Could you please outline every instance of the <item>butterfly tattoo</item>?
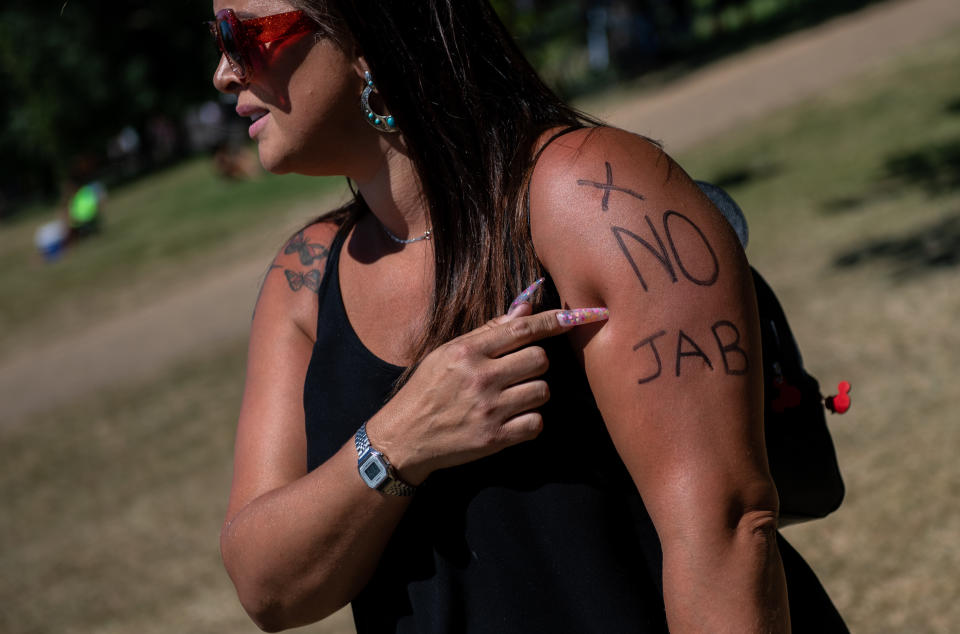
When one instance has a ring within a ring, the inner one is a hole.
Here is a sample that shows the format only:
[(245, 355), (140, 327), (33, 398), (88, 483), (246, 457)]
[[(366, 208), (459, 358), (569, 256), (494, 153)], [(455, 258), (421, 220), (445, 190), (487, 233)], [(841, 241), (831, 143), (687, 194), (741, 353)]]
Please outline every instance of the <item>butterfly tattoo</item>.
[(303, 265), (307, 266), (316, 261), (322, 260), (327, 257), (329, 250), (324, 245), (313, 243), (309, 243), (302, 229), (288, 242), (284, 249), (284, 253), (288, 255), (295, 253), (299, 254), (300, 261)]
[(313, 292), (318, 293), (321, 279), (321, 272), (317, 269), (310, 270), (305, 273), (294, 271), (286, 268), (284, 272), (289, 285), (292, 291), (298, 291), (304, 287)]

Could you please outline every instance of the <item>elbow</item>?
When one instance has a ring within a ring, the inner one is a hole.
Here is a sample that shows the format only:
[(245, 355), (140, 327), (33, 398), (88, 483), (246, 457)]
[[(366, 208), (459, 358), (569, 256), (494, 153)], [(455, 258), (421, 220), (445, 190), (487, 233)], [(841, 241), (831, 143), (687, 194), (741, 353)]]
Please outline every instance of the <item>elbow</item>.
[(730, 501), (730, 526), (739, 535), (763, 541), (775, 540), (777, 531), (779, 527), (779, 495), (771, 478), (764, 478), (754, 482), (751, 486), (743, 488), (738, 495), (733, 496)]
[(240, 575), (232, 573), (230, 575), (235, 587), (240, 604), (249, 617), (258, 628), (265, 632), (278, 632), (305, 624), (294, 619), (289, 606), (285, 602), (278, 593), (274, 592), (268, 584), (252, 575)]
[(259, 629), (265, 632), (278, 632), (311, 624), (329, 616), (342, 606), (328, 606), (321, 597), (307, 605), (298, 605), (293, 603), (286, 597), (263, 586), (258, 586), (254, 583), (241, 584), (234, 580), (240, 602), (247, 615)]
[(265, 632), (279, 632), (297, 626), (285, 618), (285, 611), (280, 602), (272, 599), (265, 593), (246, 590), (239, 585), (235, 583), (241, 604), (248, 616), (259, 629)]
[(778, 509), (774, 506), (769, 507), (751, 508), (743, 511), (736, 523), (735, 529), (738, 534), (765, 541), (775, 538), (779, 525), (779, 516)]
[(266, 632), (277, 632), (319, 621), (344, 606), (345, 602), (328, 601), (329, 595), (321, 591), (306, 592), (299, 588), (296, 580), (286, 577), (278, 579), (274, 556), (258, 557), (247, 556), (254, 550), (240, 543), (236, 535), (231, 534), (230, 528), (227, 524), (221, 533), (220, 542), (221, 557), (228, 575), (233, 583), (241, 606), (257, 627)]
[(776, 508), (752, 508), (742, 513), (734, 528), (733, 541), (738, 546), (734, 548), (745, 554), (748, 559), (753, 559), (763, 567), (767, 567), (779, 557), (775, 554), (778, 550), (777, 540), (778, 520), (778, 514)]
[(771, 479), (758, 478), (724, 490), (710, 489), (701, 489), (682, 497), (671, 508), (663, 527), (658, 527), (664, 548), (672, 547), (675, 543), (679, 549), (686, 551), (701, 548), (724, 550), (732, 546), (766, 546), (775, 543), (779, 522), (779, 502), (777, 492)]
[(728, 536), (729, 553), (737, 553), (737, 557), (746, 562), (752, 562), (757, 569), (767, 571), (779, 561), (777, 534), (779, 526), (779, 504), (776, 490), (771, 481), (769, 487), (760, 487), (753, 496), (742, 497), (733, 502), (725, 532)]
[(297, 626), (295, 625), (286, 623), (281, 619), (268, 612), (262, 612), (258, 614), (248, 611), (248, 614), (258, 628), (264, 632), (280, 632)]
[(220, 537), (220, 551), (224, 566), (234, 586), (241, 605), (246, 613), (258, 628), (266, 632), (279, 632), (295, 625), (288, 622), (285, 616), (286, 611), (279, 593), (274, 591), (266, 570), (258, 569), (253, 562), (245, 561), (242, 546), (236, 543), (236, 537), (230, 534), (229, 525), (225, 525)]

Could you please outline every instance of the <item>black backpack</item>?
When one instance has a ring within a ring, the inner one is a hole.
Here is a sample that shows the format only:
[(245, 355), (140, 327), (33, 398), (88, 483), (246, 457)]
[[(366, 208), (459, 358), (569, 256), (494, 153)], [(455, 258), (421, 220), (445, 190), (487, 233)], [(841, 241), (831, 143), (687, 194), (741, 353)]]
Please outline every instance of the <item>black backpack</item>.
[[(757, 297), (761, 336), (764, 373), (764, 421), (766, 445), (771, 474), (779, 493), (781, 525), (821, 518), (836, 510), (842, 502), (845, 490), (832, 439), (826, 422), (825, 407), (842, 414), (849, 406), (849, 399), (843, 391), (836, 397), (823, 398), (817, 380), (804, 369), (801, 355), (783, 310), (774, 292), (758, 272), (751, 267)], [(730, 222), (744, 247), (748, 237), (747, 224), (739, 207), (720, 187), (697, 181), (701, 189)]]

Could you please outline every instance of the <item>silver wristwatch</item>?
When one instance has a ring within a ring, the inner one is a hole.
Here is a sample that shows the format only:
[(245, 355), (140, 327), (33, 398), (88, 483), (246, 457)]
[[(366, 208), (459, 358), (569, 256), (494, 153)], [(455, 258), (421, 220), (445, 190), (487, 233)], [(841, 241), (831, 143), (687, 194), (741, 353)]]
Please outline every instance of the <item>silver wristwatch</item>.
[(400, 479), (395, 470), (383, 454), (372, 447), (367, 436), (365, 423), (360, 426), (355, 435), (355, 441), (358, 457), (358, 468), (360, 476), (369, 487), (389, 495), (402, 496), (413, 496), (417, 488)]

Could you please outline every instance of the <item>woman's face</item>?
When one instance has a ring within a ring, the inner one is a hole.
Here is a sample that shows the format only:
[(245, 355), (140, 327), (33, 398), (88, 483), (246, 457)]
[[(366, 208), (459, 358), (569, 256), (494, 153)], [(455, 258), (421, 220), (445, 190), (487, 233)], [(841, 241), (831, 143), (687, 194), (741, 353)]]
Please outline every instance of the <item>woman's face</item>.
[[(222, 55), (213, 78), (214, 85), (220, 91), (238, 95), (237, 113), (251, 121), (249, 134), (257, 143), (261, 162), (266, 169), (275, 173), (294, 172), (315, 175), (350, 174), (362, 168), (355, 164), (376, 140), (359, 107), (359, 99), (363, 86), (362, 67), (359, 59), (328, 38), (317, 38), (312, 32), (263, 45), (245, 79), (241, 81)], [(293, 7), (282, 0), (214, 0), (214, 12), (231, 7), (241, 20), (292, 11)]]

